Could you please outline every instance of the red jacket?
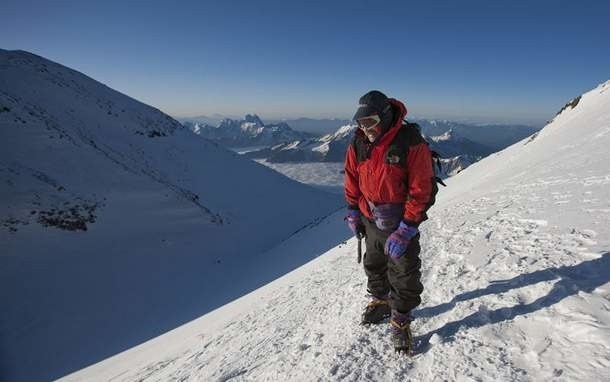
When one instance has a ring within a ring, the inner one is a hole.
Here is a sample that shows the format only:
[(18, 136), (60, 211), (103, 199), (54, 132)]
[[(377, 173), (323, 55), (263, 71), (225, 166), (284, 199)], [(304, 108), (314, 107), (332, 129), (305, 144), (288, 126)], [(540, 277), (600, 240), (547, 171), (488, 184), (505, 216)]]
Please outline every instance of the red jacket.
[(417, 132), (416, 138), (409, 141), (406, 158), (406, 164), (393, 164), (386, 161), (387, 152), (390, 145), (402, 127), (402, 121), (408, 111), (402, 102), (391, 98), (390, 101), (399, 115), (394, 125), (374, 143), (370, 143), (362, 131), (357, 128), (354, 140), (361, 139), (366, 148), (369, 152), (368, 159), (358, 162), (354, 144), (350, 145), (347, 152), (345, 164), (345, 196), (349, 208), (358, 208), (369, 219), (373, 219), (369, 205), (367, 201), (377, 204), (392, 203), (404, 203), (403, 220), (408, 224), (417, 226), (427, 218), (426, 212), (434, 202), (437, 189), (431, 153), (427, 144)]

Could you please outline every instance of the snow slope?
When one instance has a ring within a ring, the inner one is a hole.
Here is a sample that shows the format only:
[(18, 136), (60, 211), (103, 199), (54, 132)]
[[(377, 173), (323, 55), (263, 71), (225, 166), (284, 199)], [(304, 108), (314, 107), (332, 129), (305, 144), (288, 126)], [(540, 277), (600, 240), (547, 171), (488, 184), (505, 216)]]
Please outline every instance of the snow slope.
[(291, 264), (280, 258), (260, 260), (260, 254), (304, 227), (338, 209), (342, 203), (341, 198), (295, 182), (196, 135), (163, 113), (117, 92), (73, 70), (25, 52), (0, 50), (0, 307), (0, 380), (46, 380), (67, 374), (170, 330), (238, 297), (306, 262), (312, 257), (295, 258)]
[(314, 243), (346, 232), (341, 211), (295, 236), (266, 254), (309, 251), (321, 254), (317, 259), (256, 291), (167, 334), (65, 378), (69, 380), (158, 381), (172, 380), (233, 381), (299, 381), (322, 380), (377, 381), (508, 380), (607, 381), (610, 361), (610, 150), (610, 81), (583, 95), (576, 107), (568, 107), (539, 133), (475, 164), (447, 181), (449, 187), (441, 189), (437, 204), (430, 212), (431, 219), (422, 225), (423, 303), (415, 312), (416, 353), (410, 359), (395, 355), (390, 347), (388, 324), (364, 328), (358, 325), (361, 310), (366, 302), (364, 273), (355, 260), (356, 243), (353, 238), (326, 252)]

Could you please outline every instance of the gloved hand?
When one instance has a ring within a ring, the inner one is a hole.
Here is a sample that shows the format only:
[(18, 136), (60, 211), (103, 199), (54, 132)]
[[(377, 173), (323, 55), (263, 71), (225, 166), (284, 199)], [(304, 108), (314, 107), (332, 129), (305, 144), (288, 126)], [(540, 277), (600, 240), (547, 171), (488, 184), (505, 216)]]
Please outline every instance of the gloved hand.
[(394, 260), (398, 259), (405, 254), (408, 246), (410, 242), (419, 232), (417, 228), (412, 226), (408, 225), (401, 221), (399, 227), (390, 235), (386, 241), (384, 250), (386, 255), (390, 256)]
[(349, 209), (347, 215), (344, 219), (347, 223), (348, 226), (357, 237), (360, 234), (364, 233), (364, 227), (361, 220), (361, 214), (359, 210)]

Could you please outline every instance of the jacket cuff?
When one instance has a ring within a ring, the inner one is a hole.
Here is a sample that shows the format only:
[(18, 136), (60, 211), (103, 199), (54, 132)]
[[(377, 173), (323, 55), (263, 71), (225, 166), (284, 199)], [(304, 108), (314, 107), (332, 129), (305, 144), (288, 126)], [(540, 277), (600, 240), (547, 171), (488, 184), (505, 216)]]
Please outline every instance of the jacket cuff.
[(417, 228), (418, 228), (421, 222), (416, 222), (411, 220), (403, 219), (402, 222), (407, 225), (410, 226)]
[(346, 207), (350, 210), (359, 210), (359, 206), (357, 205), (349, 205)]

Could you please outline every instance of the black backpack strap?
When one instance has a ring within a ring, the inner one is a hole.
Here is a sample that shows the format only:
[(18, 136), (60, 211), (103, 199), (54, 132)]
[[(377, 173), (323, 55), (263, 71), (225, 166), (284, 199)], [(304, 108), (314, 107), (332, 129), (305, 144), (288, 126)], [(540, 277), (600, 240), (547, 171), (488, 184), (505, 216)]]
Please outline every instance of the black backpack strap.
[[(388, 152), (385, 157), (395, 158), (391, 163), (400, 164), (406, 164), (406, 157), (410, 147), (422, 143), (427, 143), (420, 133), (419, 124), (406, 122), (402, 126), (389, 146)], [(351, 144), (354, 148), (357, 160), (358, 163), (367, 160), (370, 155), (370, 150), (372, 146), (366, 139), (355, 134)]]
[(392, 143), (392, 145), (396, 144), (398, 146), (406, 149), (406, 151), (412, 146), (427, 142), (422, 136), (420, 127), (417, 123), (413, 123), (405, 121), (400, 130), (397, 134)]
[[(424, 143), (430, 147), (429, 143), (424, 139), (421, 133), (421, 127), (416, 123), (412, 123), (404, 120), (404, 124), (402, 130), (408, 132), (404, 134), (400, 139), (407, 139), (415, 143), (404, 143), (400, 142), (401, 147), (408, 147), (415, 144)], [(441, 160), (442, 156), (437, 152), (431, 149), (431, 153), (433, 160), (433, 167), (435, 163), (439, 172), (435, 171), (435, 178), (436, 182), (440, 184), (445, 187), (447, 186), (440, 177), (436, 175), (438, 173), (442, 173), (442, 167)], [(397, 139), (401, 135), (402, 131), (397, 135)]]
[(359, 163), (369, 158), (370, 150), (370, 145), (362, 138), (355, 134), (351, 144), (355, 151), (357, 162)]

